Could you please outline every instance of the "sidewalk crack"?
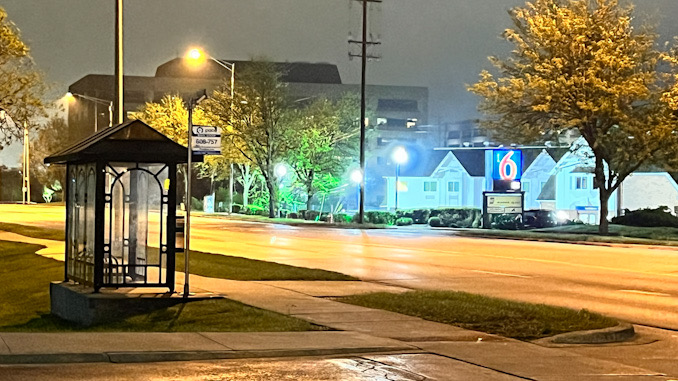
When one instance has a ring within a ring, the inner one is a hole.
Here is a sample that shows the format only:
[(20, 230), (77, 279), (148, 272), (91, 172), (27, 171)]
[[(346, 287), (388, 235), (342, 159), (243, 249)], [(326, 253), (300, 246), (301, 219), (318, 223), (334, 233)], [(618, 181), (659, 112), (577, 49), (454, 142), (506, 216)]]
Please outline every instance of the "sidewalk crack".
[(10, 355), (11, 353), (12, 355), (12, 351), (8, 344), (6, 342), (4, 338), (5, 337), (0, 336), (0, 340), (2, 340), (2, 342), (7, 349)]
[(236, 349), (229, 347), (203, 334), (205, 333), (202, 332), (195, 332), (195, 333), (204, 338), (210, 341), (231, 351), (235, 351)]

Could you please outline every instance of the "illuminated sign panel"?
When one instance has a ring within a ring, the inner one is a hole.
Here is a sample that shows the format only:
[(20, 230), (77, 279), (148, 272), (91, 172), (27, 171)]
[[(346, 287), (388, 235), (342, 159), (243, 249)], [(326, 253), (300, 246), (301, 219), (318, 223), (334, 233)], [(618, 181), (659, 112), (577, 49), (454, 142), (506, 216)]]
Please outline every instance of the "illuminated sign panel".
[(492, 153), (493, 164), (492, 162), (492, 175), (494, 180), (512, 181), (521, 179), (522, 173), (523, 160), (522, 151), (518, 150), (494, 150)]
[(523, 207), (523, 196), (519, 193), (514, 194), (500, 193), (486, 193), (486, 201), (487, 213), (493, 214), (516, 213), (522, 213)]

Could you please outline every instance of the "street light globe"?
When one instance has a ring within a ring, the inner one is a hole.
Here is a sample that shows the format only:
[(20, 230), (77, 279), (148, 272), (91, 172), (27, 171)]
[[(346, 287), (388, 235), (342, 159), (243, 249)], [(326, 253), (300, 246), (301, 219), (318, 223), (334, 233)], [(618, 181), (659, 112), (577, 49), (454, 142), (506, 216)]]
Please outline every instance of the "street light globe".
[(189, 51), (187, 55), (188, 57), (189, 58), (193, 60), (198, 60), (202, 57), (202, 53), (199, 49), (195, 48)]
[(360, 169), (356, 169), (352, 171), (350, 175), (350, 178), (352, 182), (358, 184), (362, 183), (363, 177), (362, 172)]
[(393, 155), (393, 160), (398, 164), (402, 164), (408, 161), (408, 154), (404, 147), (398, 147), (394, 150)]
[(287, 173), (287, 167), (284, 163), (280, 163), (275, 166), (274, 170), (276, 177), (280, 178), (284, 177)]

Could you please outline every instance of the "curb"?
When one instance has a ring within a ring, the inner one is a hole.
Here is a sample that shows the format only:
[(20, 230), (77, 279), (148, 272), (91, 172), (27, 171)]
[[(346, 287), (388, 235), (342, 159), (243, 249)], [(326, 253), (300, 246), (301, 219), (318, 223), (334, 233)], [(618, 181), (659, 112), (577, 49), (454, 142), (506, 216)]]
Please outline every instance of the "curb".
[(0, 355), (0, 364), (46, 364), (69, 363), (100, 363), (104, 362), (117, 363), (134, 363), (205, 360), (288, 357), (302, 357), (378, 353), (384, 354), (393, 353), (418, 353), (423, 352), (411, 346), (404, 346), (400, 347), (374, 347), (352, 348), (308, 349), (278, 350), (207, 351), (169, 351), (135, 352), (78, 353), (44, 354), (18, 354)]
[(635, 337), (635, 331), (632, 324), (622, 323), (614, 327), (607, 328), (596, 330), (580, 331), (561, 334), (533, 341), (536, 344), (600, 344), (619, 343), (631, 340)]
[(468, 238), (489, 239), (509, 240), (520, 241), (542, 242), (594, 246), (622, 248), (630, 248), (634, 249), (641, 248), (645, 248), (654, 250), (678, 251), (678, 246), (672, 245), (662, 245), (646, 243), (623, 243), (588, 241), (581, 241), (550, 238), (530, 237), (495, 236), (494, 235), (472, 234), (464, 234), (458, 230), (454, 230), (455, 232), (463, 234), (457, 234), (460, 237)]

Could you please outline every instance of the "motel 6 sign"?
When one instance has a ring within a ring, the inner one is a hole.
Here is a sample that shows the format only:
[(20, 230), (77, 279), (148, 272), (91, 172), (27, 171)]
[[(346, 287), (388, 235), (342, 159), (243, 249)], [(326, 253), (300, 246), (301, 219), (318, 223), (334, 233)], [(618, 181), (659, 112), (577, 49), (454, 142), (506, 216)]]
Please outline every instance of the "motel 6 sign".
[(521, 179), (523, 168), (523, 160), (522, 151), (518, 150), (493, 150), (492, 155), (492, 176), (494, 180), (504, 181), (509, 182)]

